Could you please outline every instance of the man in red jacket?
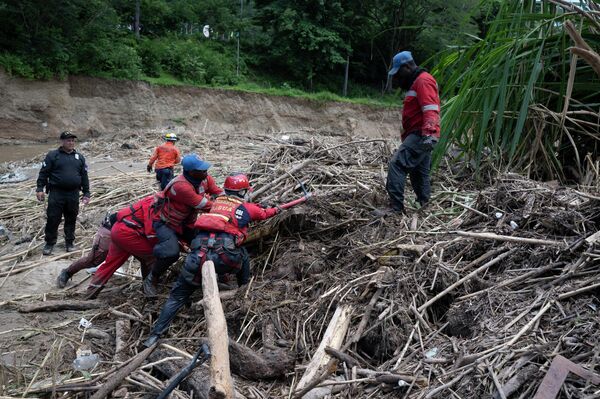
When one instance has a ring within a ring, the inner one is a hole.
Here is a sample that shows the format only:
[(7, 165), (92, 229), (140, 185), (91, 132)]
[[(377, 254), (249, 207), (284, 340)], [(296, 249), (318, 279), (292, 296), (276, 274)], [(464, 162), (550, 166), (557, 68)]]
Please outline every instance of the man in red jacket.
[(167, 329), (178, 311), (189, 299), (193, 292), (201, 286), (201, 267), (205, 261), (210, 260), (214, 262), (216, 273), (221, 277), (227, 274), (235, 274), (239, 286), (247, 284), (250, 276), (250, 263), (247, 251), (242, 245), (245, 241), (249, 222), (268, 219), (279, 213), (280, 208), (263, 208), (258, 205), (244, 200), (250, 189), (248, 177), (243, 174), (235, 174), (227, 177), (224, 186), (225, 194), (216, 198), (209, 213), (200, 214), (194, 226), (199, 231), (191, 245), (191, 253), (187, 256), (186, 261), (175, 285), (172, 290), (169, 298), (163, 307), (160, 315), (154, 326), (150, 336), (143, 345), (152, 346)]
[(196, 154), (188, 154), (182, 159), (183, 174), (170, 181), (165, 189), (161, 192), (157, 193), (154, 205), (154, 217), (152, 225), (158, 241), (153, 251), (156, 261), (151, 272), (144, 281), (144, 292), (149, 297), (157, 296), (156, 289), (162, 275), (170, 266), (178, 260), (180, 251), (179, 240), (190, 242), (193, 237), (194, 224), (199, 213), (210, 211), (212, 204), (211, 195), (221, 195), (224, 191), (217, 186), (213, 178), (208, 173), (211, 164), (203, 160)]
[(111, 229), (111, 241), (105, 261), (100, 266), (92, 278), (87, 289), (86, 299), (95, 299), (115, 272), (122, 265), (132, 256), (139, 260), (141, 264), (141, 270), (143, 279), (149, 274), (155, 259), (153, 255), (153, 249), (156, 243), (156, 238), (152, 226), (152, 208), (154, 197), (148, 196), (127, 207), (122, 209), (117, 213), (116, 220)]
[(391, 78), (396, 76), (400, 86), (406, 92), (402, 112), (402, 144), (394, 154), (389, 164), (386, 188), (390, 197), (392, 210), (400, 213), (404, 213), (404, 190), (407, 173), (410, 177), (411, 183), (421, 207), (425, 206), (429, 202), (431, 192), (430, 177), (431, 153), (440, 136), (440, 104), (437, 81), (428, 72), (416, 65), (410, 51), (402, 51), (393, 58), (392, 68), (388, 73)]

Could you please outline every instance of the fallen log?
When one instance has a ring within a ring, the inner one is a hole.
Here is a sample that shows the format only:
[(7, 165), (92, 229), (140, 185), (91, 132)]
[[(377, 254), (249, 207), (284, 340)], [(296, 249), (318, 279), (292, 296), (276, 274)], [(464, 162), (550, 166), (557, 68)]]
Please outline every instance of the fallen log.
[[(180, 383), (179, 388), (180, 389), (189, 393), (192, 393), (194, 398), (205, 399), (209, 399), (211, 386), (210, 373), (208, 367), (197, 367), (191, 374)], [(177, 375), (189, 362), (189, 360), (171, 360), (163, 362), (159, 361), (163, 359), (172, 356), (173, 352), (161, 350), (153, 353), (148, 359), (152, 362), (159, 362), (152, 366), (169, 380)]]
[(91, 399), (105, 399), (115, 389), (120, 385), (122, 381), (140, 366), (152, 352), (155, 349), (156, 345), (146, 349), (135, 356), (127, 365), (110, 377), (96, 393), (89, 398)]
[(115, 361), (121, 362), (125, 360), (125, 353), (127, 338), (129, 334), (130, 326), (130, 320), (124, 320), (118, 319), (115, 324), (115, 351), (113, 359)]
[(328, 346), (334, 349), (340, 349), (349, 326), (352, 310), (350, 306), (346, 305), (342, 305), (337, 308), (319, 345), (295, 389), (298, 395), (313, 383), (316, 379), (322, 375), (328, 364), (331, 358), (324, 349)]
[(208, 335), (209, 345), (212, 355), (210, 363), (211, 397), (217, 398), (234, 399), (234, 392), (233, 381), (230, 370), (227, 326), (219, 294), (215, 270), (214, 265), (212, 261), (206, 261), (202, 266), (202, 281), (204, 316), (205, 314)]
[[(526, 382), (530, 382), (532, 377), (537, 373), (538, 369), (535, 365), (530, 365), (524, 368), (514, 376), (511, 378), (501, 387), (504, 394), (508, 399), (511, 395), (515, 392)], [(496, 391), (493, 395), (493, 399), (501, 399), (500, 391)]]
[(84, 310), (100, 308), (106, 305), (104, 302), (98, 301), (67, 300), (66, 300), (51, 300), (40, 303), (18, 305), (18, 311), (22, 313), (43, 312), (53, 312), (67, 310)]
[[(231, 371), (235, 374), (250, 380), (260, 380), (281, 378), (294, 369), (295, 361), (295, 357), (293, 353), (283, 349), (266, 350), (258, 352), (229, 338), (228, 349), (229, 347), (229, 359)], [(197, 343), (201, 344), (205, 343), (210, 345), (210, 340), (205, 337), (199, 337)]]

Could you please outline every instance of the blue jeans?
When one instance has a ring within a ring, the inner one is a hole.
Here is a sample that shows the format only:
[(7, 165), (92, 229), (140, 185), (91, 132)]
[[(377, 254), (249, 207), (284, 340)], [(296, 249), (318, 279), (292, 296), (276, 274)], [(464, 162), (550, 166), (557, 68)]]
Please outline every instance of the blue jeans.
[(404, 210), (404, 193), (407, 174), (409, 175), (413, 189), (417, 197), (417, 200), (422, 206), (429, 201), (431, 193), (430, 177), (431, 155), (431, 150), (423, 148), (422, 143), (422, 137), (418, 134), (410, 134), (403, 142), (393, 156), (388, 165), (388, 172), (386, 185), (386, 189), (390, 198), (392, 208), (399, 211)]
[(161, 336), (166, 331), (179, 310), (187, 303), (189, 303), (189, 299), (195, 290), (201, 287), (187, 283), (185, 278), (180, 274), (175, 284), (172, 289), (169, 297), (162, 308), (159, 317), (155, 323), (151, 332), (152, 335), (157, 335)]
[(156, 178), (160, 183), (161, 190), (164, 190), (165, 188), (172, 179), (173, 177), (173, 168), (165, 168), (161, 169), (157, 169), (155, 170), (156, 174)]
[(153, 221), (153, 227), (155, 231), (158, 242), (153, 249), (153, 254), (156, 259), (152, 272), (153, 276), (156, 278), (160, 277), (169, 267), (171, 265), (177, 261), (179, 257), (179, 245), (177, 233), (161, 221)]

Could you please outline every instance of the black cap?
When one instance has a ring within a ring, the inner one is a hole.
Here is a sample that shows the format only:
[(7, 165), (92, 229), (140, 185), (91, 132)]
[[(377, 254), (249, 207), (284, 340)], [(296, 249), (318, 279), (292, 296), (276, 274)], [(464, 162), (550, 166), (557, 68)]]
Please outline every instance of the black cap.
[(60, 138), (61, 140), (73, 138), (77, 138), (77, 136), (71, 132), (69, 131), (64, 131), (60, 134)]

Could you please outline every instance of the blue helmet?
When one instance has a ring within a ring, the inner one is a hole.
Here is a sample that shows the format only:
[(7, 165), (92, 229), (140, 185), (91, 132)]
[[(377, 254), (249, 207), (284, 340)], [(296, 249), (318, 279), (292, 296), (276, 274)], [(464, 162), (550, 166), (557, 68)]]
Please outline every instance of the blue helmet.
[(188, 172), (197, 170), (200, 171), (206, 171), (212, 166), (211, 163), (202, 160), (199, 155), (195, 154), (186, 154), (183, 158), (181, 163), (184, 171)]

